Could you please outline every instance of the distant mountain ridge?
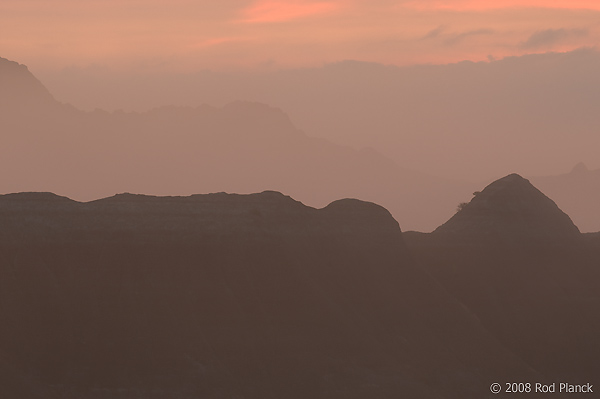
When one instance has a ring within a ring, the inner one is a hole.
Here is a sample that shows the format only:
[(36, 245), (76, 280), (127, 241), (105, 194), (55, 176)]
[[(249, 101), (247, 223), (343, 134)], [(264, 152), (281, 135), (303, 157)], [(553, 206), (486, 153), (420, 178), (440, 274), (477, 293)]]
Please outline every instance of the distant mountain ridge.
[(342, 61), (314, 67), (288, 69), (284, 67), (241, 72), (212, 70), (181, 73), (150, 72), (140, 77), (138, 72), (79, 68), (46, 73), (43, 80), (48, 83), (57, 97), (67, 99), (88, 109), (103, 107), (143, 110), (166, 103), (197, 105), (204, 103), (224, 104), (236, 98), (275, 105), (286, 111), (300, 128), (313, 135), (358, 148), (370, 146), (396, 162), (430, 174), (477, 182), (516, 171), (527, 176), (554, 174), (584, 160), (592, 168), (600, 168), (596, 148), (600, 148), (600, 136), (597, 131), (600, 121), (598, 93), (600, 89), (600, 50), (592, 48), (582, 48), (573, 51), (523, 55), (477, 62), (467, 61), (443, 65), (418, 65), (400, 66), (358, 61)]
[[(275, 190), (285, 192), (313, 206), (321, 207), (338, 198), (357, 198), (383, 204), (409, 229), (431, 230), (452, 214), (454, 206), (469, 190), (466, 184), (440, 179), (401, 167), (372, 149), (356, 150), (307, 135), (295, 127), (289, 117), (279, 109), (258, 103), (238, 101), (219, 108), (210, 106), (190, 107), (163, 107), (140, 113), (94, 111), (84, 112), (55, 101), (25, 66), (4, 60), (0, 76), (12, 86), (5, 96), (11, 104), (0, 106), (0, 128), (6, 133), (0, 153), (0, 192), (43, 191), (59, 192), (74, 198), (89, 200), (125, 191), (161, 195), (188, 195), (200, 192), (234, 192), (245, 193)], [(425, 211), (423, 203), (431, 204)], [(24, 101), (12, 101), (18, 97)]]
[[(44, 87), (42, 83), (33, 76), (26, 66), (0, 57), (0, 107), (4, 108), (15, 109), (21, 106), (52, 106), (54, 99), (48, 90)], [(0, 114), (3, 112), (0, 108)]]
[[(357, 198), (378, 203), (388, 208), (406, 230), (431, 231), (453, 215), (456, 205), (467, 200), (476, 188), (476, 184), (437, 178), (404, 168), (372, 149), (356, 150), (307, 135), (295, 127), (288, 115), (279, 109), (258, 103), (237, 101), (220, 108), (210, 106), (190, 107), (162, 107), (144, 113), (108, 112), (103, 111), (83, 112), (54, 100), (45, 88), (23, 65), (3, 59), (0, 63), (0, 97), (4, 98), (0, 110), (0, 128), (5, 132), (0, 150), (0, 192), (13, 192), (42, 190), (59, 192), (74, 198), (89, 200), (127, 191), (160, 195), (187, 195), (200, 192), (236, 192), (245, 193), (276, 190), (288, 193), (310, 205), (321, 207), (338, 198)], [(557, 202), (573, 219), (581, 231), (599, 231), (600, 224), (600, 173), (581, 168), (561, 178), (532, 177), (532, 181)], [(343, 68), (357, 69), (351, 65)]]

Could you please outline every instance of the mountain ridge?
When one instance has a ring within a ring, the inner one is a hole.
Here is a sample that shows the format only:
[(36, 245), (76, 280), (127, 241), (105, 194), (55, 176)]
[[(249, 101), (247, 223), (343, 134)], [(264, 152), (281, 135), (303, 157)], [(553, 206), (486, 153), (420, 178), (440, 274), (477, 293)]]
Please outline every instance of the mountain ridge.
[[(231, 102), (222, 107), (203, 106), (183, 107), (167, 106), (141, 113), (93, 111), (85, 112), (51, 99), (46, 107), (30, 107), (28, 101), (1, 108), (0, 128), (8, 132), (0, 152), (0, 177), (4, 183), (0, 189), (4, 192), (37, 191), (61, 192), (70, 197), (85, 200), (104, 197), (120, 192), (131, 191), (159, 195), (188, 195), (198, 192), (259, 192), (272, 189), (285, 192), (312, 206), (323, 207), (338, 198), (359, 198), (384, 205), (409, 229), (431, 230), (451, 214), (453, 206), (468, 191), (467, 184), (438, 178), (403, 167), (372, 149), (358, 150), (308, 135), (295, 126), (288, 115), (280, 109), (260, 103), (244, 101)], [(431, 201), (439, 205), (423, 211), (416, 205)], [(28, 71), (25, 75), (36, 87), (39, 82)], [(20, 173), (8, 173), (9, 168)]]

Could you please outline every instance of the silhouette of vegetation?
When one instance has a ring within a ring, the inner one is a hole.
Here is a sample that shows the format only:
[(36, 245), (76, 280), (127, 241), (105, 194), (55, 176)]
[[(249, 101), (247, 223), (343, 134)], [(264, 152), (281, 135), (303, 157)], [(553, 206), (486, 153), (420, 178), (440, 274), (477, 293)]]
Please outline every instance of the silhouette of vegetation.
[(468, 202), (461, 202), (457, 207), (457, 212), (459, 212), (463, 210), (468, 204)]

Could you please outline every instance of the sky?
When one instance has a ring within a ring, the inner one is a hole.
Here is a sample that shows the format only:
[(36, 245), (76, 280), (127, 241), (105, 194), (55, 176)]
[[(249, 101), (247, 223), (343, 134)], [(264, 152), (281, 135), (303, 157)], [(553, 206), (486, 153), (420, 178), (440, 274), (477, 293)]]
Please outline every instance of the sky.
[(222, 0), (218, 1), (174, 0), (1, 0), (0, 5), (0, 56), (25, 63), (35, 70), (56, 70), (72, 67), (102, 66), (117, 70), (190, 71), (201, 69), (264, 69), (315, 66), (347, 59), (402, 65), (430, 63), (439, 64), (468, 60), (476, 61), (550, 51), (566, 51), (585, 46), (595, 46), (600, 36), (600, 2), (593, 0), (509, 0), (487, 1), (461, 0), (388, 0), (368, 1), (346, 0)]

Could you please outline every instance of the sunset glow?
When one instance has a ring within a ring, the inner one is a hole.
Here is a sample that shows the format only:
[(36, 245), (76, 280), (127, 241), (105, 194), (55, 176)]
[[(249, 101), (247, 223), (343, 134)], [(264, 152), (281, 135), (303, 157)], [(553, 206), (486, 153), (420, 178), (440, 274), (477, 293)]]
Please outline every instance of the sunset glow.
[(240, 22), (255, 23), (282, 22), (293, 20), (299, 18), (329, 13), (339, 8), (339, 4), (332, 2), (315, 2), (299, 1), (293, 2), (271, 1), (260, 1), (247, 8), (242, 11), (243, 18)]
[(354, 0), (301, 0), (287, 1), (265, 0), (226, 0), (219, 2), (195, 2), (187, 0), (161, 1), (125, 1), (83, 2), (72, 0), (49, 2), (34, 0), (5, 0), (0, 5), (0, 45), (5, 57), (21, 60), (37, 70), (58, 70), (66, 67), (100, 65), (115, 69), (131, 69), (138, 65), (158, 65), (167, 70), (193, 70), (199, 68), (254, 68), (265, 64), (287, 67), (313, 66), (348, 59), (403, 65), (427, 63), (446, 63), (467, 60), (475, 61), (536, 52), (572, 50), (581, 47), (595, 47), (600, 39), (600, 3), (593, 1), (540, 0), (483, 2), (471, 0), (446, 0), (361, 2)]
[(597, 1), (589, 0), (572, 1), (566, 0), (502, 0), (490, 2), (484, 2), (476, 0), (428, 0), (412, 1), (408, 0), (400, 5), (420, 9), (443, 9), (464, 11), (465, 10), (486, 10), (508, 8), (550, 8), (573, 9), (579, 9), (600, 10), (600, 5)]

